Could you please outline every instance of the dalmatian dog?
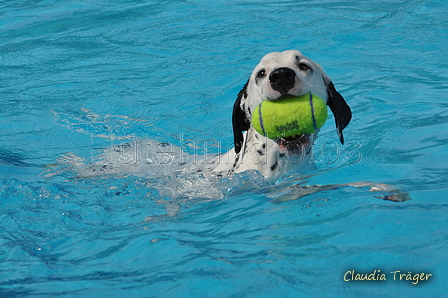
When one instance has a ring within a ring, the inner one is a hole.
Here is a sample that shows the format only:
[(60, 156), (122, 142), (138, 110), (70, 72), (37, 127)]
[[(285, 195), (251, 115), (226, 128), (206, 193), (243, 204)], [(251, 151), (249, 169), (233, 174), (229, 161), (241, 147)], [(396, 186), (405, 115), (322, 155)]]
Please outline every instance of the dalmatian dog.
[[(158, 191), (170, 197), (196, 197), (205, 189), (217, 192), (208, 193), (206, 197), (222, 197), (220, 190), (213, 187), (213, 179), (208, 179), (206, 173), (210, 173), (215, 177), (229, 176), (249, 170), (256, 170), (267, 178), (278, 177), (290, 171), (292, 167), (300, 167), (308, 164), (313, 144), (319, 131), (309, 134), (302, 134), (290, 138), (268, 139), (257, 132), (252, 125), (251, 120), (253, 111), (264, 100), (274, 101), (285, 95), (301, 96), (310, 93), (318, 96), (325, 101), (334, 115), (336, 129), (340, 142), (344, 144), (343, 130), (349, 123), (352, 117), (351, 110), (343, 98), (336, 90), (332, 82), (319, 65), (296, 50), (270, 53), (263, 57), (238, 95), (233, 110), (232, 119), (234, 139), (234, 147), (226, 153), (203, 159), (199, 169), (195, 162), (189, 165), (193, 168), (186, 168), (185, 162), (179, 162), (179, 167), (174, 171), (202, 173), (194, 176), (199, 180), (192, 184), (192, 176), (180, 177), (176, 175), (170, 186)], [(166, 165), (174, 158), (170, 154), (167, 162), (164, 158), (165, 154), (149, 154), (149, 152), (156, 153), (168, 143), (160, 143), (155, 148), (143, 146), (143, 144), (132, 142), (118, 147), (114, 146), (107, 148), (99, 160), (86, 166), (80, 157), (68, 155), (61, 158), (62, 169), (58, 168), (42, 173), (47, 178), (60, 173), (66, 166), (78, 173), (77, 177), (86, 177), (111, 173), (148, 173), (148, 166), (160, 164)], [(288, 187), (289, 194), (275, 198), (276, 202), (294, 200), (313, 193), (345, 187), (369, 188), (373, 191), (390, 192), (387, 196), (377, 198), (398, 202), (410, 200), (409, 194), (402, 192), (391, 185), (371, 182), (356, 182), (352, 183), (325, 185), (304, 185), (300, 183)], [(64, 124), (74, 122), (73, 127), (78, 127), (79, 118), (72, 120), (61, 114), (54, 118)], [(165, 171), (161, 166), (155, 175), (168, 175), (174, 170), (169, 166)], [(277, 193), (276, 187), (280, 187), (279, 193), (285, 193), (283, 186), (272, 185), (270, 193)], [(96, 119), (94, 123), (102, 123), (99, 115), (89, 114), (89, 119)], [(197, 188), (198, 181), (209, 183)], [(151, 162), (136, 162), (144, 160), (148, 161), (150, 155)]]
[(301, 96), (310, 93), (317, 95), (325, 101), (334, 115), (336, 125), (336, 129), (340, 142), (344, 144), (343, 130), (350, 122), (352, 115), (351, 110), (344, 99), (336, 90), (332, 82), (325, 73), (322, 67), (295, 49), (282, 52), (272, 52), (263, 57), (238, 95), (234, 105), (232, 119), (234, 139), (234, 148), (213, 160), (214, 166), (211, 170), (228, 174), (242, 172), (252, 169), (258, 171), (265, 177), (276, 177), (288, 171), (291, 167), (306, 163), (310, 156), (312, 144), (317, 137), (318, 130), (312, 134), (303, 134), (290, 138), (269, 139), (257, 132), (251, 124), (252, 111), (264, 100), (274, 101), (285, 95)]

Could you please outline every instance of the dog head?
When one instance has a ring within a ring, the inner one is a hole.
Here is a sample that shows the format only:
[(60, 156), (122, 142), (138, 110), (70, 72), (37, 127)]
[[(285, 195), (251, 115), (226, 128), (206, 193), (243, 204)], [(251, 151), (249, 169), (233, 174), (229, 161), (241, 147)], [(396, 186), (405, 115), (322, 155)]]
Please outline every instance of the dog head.
[[(234, 105), (232, 119), (234, 138), (235, 151), (238, 155), (241, 150), (244, 141), (243, 132), (252, 129), (251, 121), (252, 113), (259, 104), (264, 100), (274, 101), (284, 95), (302, 96), (307, 93), (315, 94), (324, 100), (334, 115), (336, 124), (336, 130), (341, 143), (344, 144), (343, 130), (351, 120), (351, 111), (344, 99), (336, 90), (333, 84), (319, 65), (298, 51), (291, 50), (287, 51), (270, 53), (263, 57), (252, 73), (248, 81), (240, 92)], [(303, 154), (309, 152), (312, 144), (317, 135), (317, 131), (313, 134), (307, 135), (303, 134), (299, 136), (287, 139), (281, 138), (272, 141), (277, 143), (279, 150), (285, 154)]]

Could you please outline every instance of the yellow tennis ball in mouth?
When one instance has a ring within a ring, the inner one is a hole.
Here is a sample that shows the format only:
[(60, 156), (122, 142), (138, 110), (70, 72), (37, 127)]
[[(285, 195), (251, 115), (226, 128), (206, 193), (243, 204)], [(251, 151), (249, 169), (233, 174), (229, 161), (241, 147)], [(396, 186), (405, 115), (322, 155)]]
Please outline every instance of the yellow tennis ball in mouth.
[(283, 96), (278, 99), (273, 101), (265, 100), (257, 106), (252, 115), (252, 124), (256, 131), (270, 139), (287, 138), (313, 133), (324, 124), (328, 116), (326, 104), (319, 96), (310, 93), (299, 97), (288, 95)]

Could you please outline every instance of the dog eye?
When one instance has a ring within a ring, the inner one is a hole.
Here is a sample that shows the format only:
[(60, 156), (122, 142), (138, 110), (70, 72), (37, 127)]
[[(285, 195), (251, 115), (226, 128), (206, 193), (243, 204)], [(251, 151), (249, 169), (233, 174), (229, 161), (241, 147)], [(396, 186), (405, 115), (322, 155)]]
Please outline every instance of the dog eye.
[(311, 69), (309, 66), (303, 63), (300, 63), (298, 66), (299, 69), (303, 71), (306, 71)]
[(264, 69), (260, 70), (257, 74), (257, 77), (260, 78), (261, 78), (265, 77), (265, 73), (266, 74)]

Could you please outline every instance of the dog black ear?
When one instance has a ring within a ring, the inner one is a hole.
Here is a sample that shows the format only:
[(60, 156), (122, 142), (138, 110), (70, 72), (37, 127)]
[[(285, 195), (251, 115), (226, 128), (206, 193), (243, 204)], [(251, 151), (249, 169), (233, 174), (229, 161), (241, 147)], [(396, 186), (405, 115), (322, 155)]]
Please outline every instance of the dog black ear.
[(335, 87), (331, 81), (324, 78), (325, 83), (326, 81), (328, 99), (327, 104), (330, 108), (335, 117), (336, 129), (341, 143), (344, 144), (344, 139), (342, 131), (349, 123), (352, 117), (352, 113), (350, 108), (340, 93), (336, 91)]
[(238, 154), (241, 150), (244, 138), (242, 132), (247, 131), (250, 127), (250, 122), (245, 111), (241, 106), (241, 102), (242, 98), (247, 98), (247, 88), (249, 81), (247, 82), (239, 93), (233, 108), (232, 121), (234, 138), (234, 142), (235, 152)]

